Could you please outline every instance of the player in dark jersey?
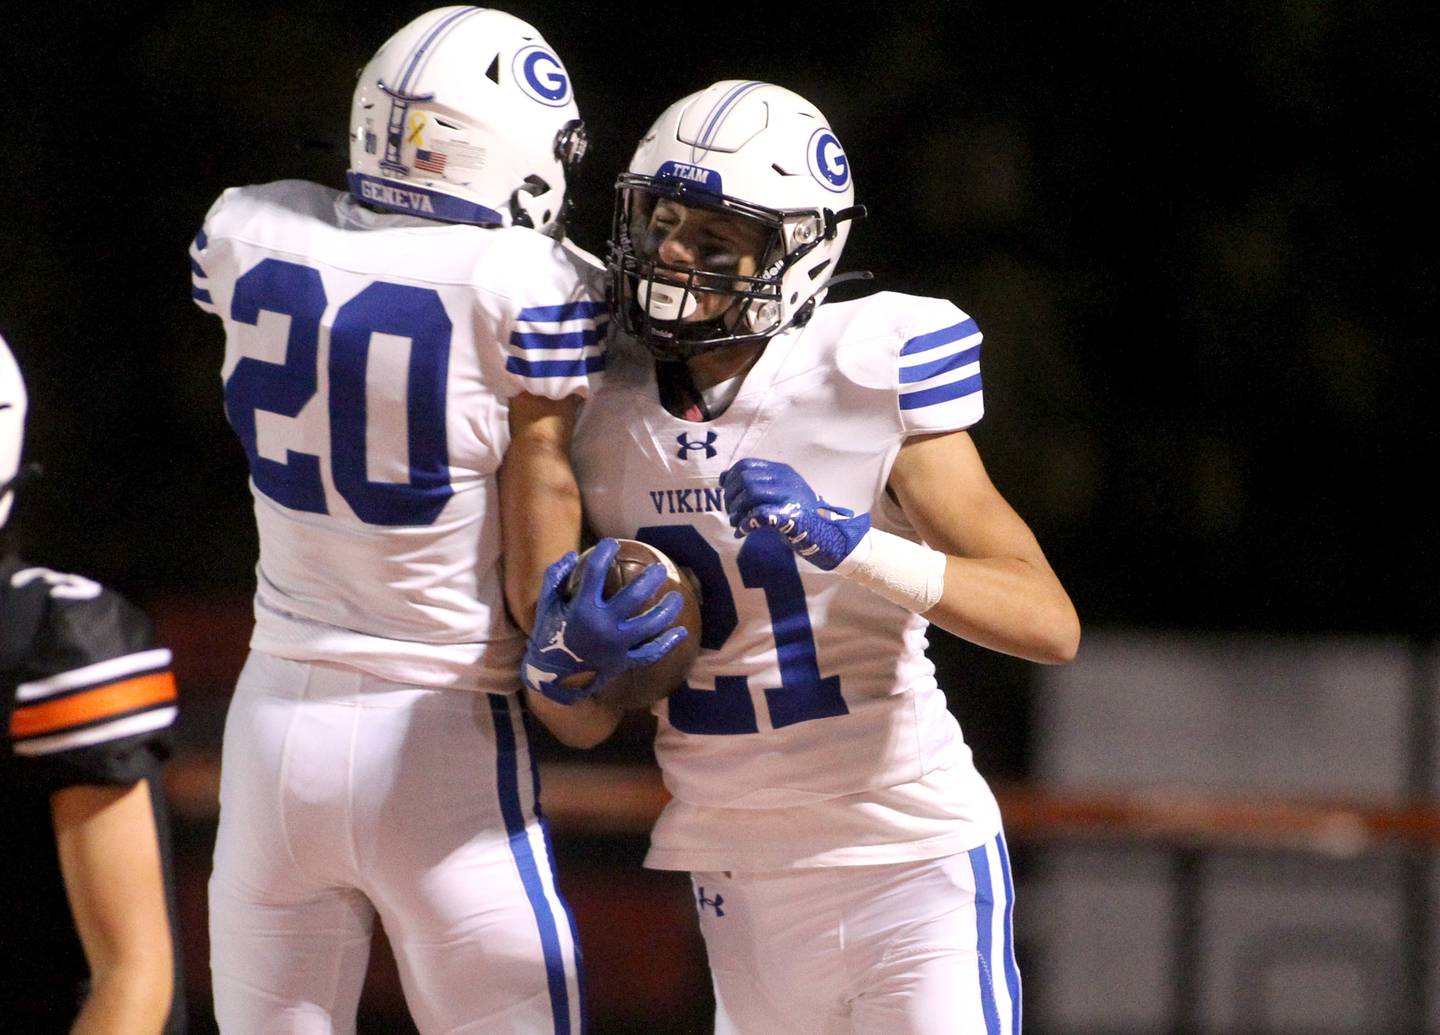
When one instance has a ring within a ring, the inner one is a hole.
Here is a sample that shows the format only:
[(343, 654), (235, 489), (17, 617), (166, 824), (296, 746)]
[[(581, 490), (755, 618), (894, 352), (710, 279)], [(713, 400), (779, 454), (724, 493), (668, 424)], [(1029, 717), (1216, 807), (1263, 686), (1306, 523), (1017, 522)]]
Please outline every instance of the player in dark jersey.
[(170, 651), (155, 646), (147, 618), (126, 600), (90, 580), (28, 564), (12, 551), (8, 523), (19, 464), (26, 398), (18, 367), (0, 338), (0, 730), (0, 839), (8, 885), (0, 909), (0, 1028), (29, 1035), (65, 1032), (128, 1035), (183, 1032), (185, 1025), (169, 838), (159, 776), (177, 709)]

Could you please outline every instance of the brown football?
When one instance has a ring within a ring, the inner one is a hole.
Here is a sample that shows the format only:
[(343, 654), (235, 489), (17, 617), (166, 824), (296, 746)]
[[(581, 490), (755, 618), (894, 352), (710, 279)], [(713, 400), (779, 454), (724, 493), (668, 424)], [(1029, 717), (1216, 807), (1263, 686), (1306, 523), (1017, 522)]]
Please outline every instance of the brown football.
[[(646, 709), (682, 685), (700, 651), (701, 621), (699, 588), (691, 572), (679, 566), (663, 552), (648, 544), (632, 539), (617, 539), (619, 548), (605, 579), (604, 594), (606, 599), (638, 576), (652, 563), (662, 563), (669, 576), (646, 604), (642, 611), (658, 603), (672, 589), (681, 595), (682, 606), (675, 623), (686, 628), (687, 636), (661, 659), (618, 676), (600, 690), (597, 698), (617, 707), (627, 709)], [(578, 589), (579, 573), (594, 546), (580, 554), (580, 559), (566, 586), (567, 597)]]

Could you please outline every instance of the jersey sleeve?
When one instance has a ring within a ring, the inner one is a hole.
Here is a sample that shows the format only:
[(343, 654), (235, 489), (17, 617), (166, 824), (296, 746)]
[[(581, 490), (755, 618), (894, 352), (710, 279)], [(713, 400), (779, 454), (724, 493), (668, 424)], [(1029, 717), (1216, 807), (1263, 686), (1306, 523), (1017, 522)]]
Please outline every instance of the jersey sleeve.
[(604, 369), (609, 316), (604, 293), (603, 274), (580, 254), (547, 240), (543, 250), (533, 248), (535, 241), (525, 241), (526, 247), (516, 249), (512, 259), (523, 264), (508, 270), (506, 279), (512, 286), (498, 320), (496, 339), (503, 346), (508, 395), (527, 393), (553, 399), (588, 395), (592, 379)]
[(983, 395), (979, 360), (982, 336), (974, 320), (947, 300), (914, 298), (897, 356), (898, 404), (902, 427), (907, 435), (962, 430), (974, 426), (983, 416)]
[(130, 783), (153, 771), (170, 753), (172, 728), (178, 713), (176, 685), (171, 668), (171, 651), (155, 645), (149, 622), (140, 611), (115, 593), (87, 581), (34, 569), (49, 585), (48, 607), (36, 632), (23, 679), (16, 683), (7, 733), (13, 754), (43, 770), (45, 781), (56, 787), (82, 783)]
[(191, 296), (196, 305), (206, 312), (219, 315), (219, 310), (214, 300), (210, 274), (214, 272), (208, 254), (210, 230), (231, 191), (227, 191), (217, 198), (207, 214), (202, 226), (197, 232), (189, 248), (189, 256), (192, 285)]

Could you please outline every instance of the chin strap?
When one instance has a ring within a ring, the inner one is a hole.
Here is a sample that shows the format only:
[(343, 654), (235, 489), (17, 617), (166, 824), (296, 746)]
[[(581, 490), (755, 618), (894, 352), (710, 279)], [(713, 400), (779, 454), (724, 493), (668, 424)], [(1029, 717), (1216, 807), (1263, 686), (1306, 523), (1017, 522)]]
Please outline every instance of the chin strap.
[(509, 203), (512, 225), (534, 229), (535, 224), (528, 210), (524, 206), (522, 196), (535, 197), (545, 193), (550, 189), (548, 183), (537, 175), (531, 174), (525, 180), (513, 193)]
[(826, 219), (826, 234), (825, 239), (829, 240), (835, 237), (839, 223), (846, 221), (857, 221), (868, 216), (868, 209), (862, 204), (857, 204), (835, 212), (825, 209)]

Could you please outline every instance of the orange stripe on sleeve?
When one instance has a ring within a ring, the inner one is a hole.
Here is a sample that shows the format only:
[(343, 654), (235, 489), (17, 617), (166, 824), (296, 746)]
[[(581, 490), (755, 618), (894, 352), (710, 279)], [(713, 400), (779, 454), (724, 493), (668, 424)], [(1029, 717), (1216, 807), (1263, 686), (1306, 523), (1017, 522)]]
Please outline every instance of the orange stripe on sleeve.
[(53, 732), (166, 702), (173, 701), (178, 697), (173, 673), (166, 671), (124, 680), (61, 699), (18, 708), (11, 715), (10, 736), (15, 739)]

